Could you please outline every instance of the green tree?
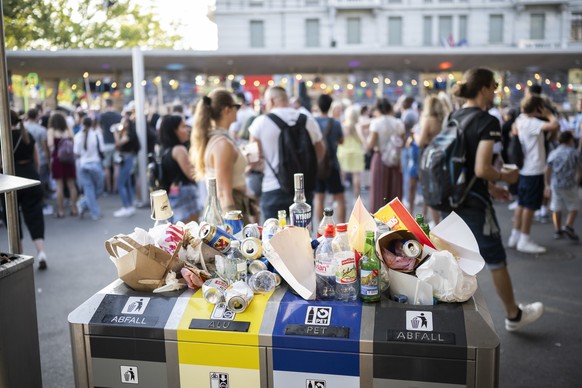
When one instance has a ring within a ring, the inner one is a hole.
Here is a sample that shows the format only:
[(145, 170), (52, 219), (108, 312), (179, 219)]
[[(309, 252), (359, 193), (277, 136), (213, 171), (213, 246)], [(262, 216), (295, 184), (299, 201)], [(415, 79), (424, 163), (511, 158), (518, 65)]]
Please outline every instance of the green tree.
[(3, 2), (6, 48), (11, 49), (61, 49), (84, 48), (127, 48), (138, 46), (145, 48), (172, 48), (181, 38), (170, 31), (176, 27), (175, 23), (164, 27), (154, 11), (152, 0), (120, 0), (116, 1), (108, 0), (8, 0)]

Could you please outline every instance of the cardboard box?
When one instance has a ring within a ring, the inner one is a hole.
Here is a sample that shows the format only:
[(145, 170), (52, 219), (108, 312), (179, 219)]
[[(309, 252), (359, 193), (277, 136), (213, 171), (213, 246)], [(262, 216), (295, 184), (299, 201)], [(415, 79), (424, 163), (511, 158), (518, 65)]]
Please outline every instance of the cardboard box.
[(393, 230), (407, 230), (413, 233), (421, 244), (426, 245), (432, 248), (435, 248), (433, 244), (418, 224), (399, 199), (395, 198), (386, 205), (378, 210), (374, 215), (375, 218), (385, 223)]
[(118, 277), (134, 290), (150, 292), (164, 284), (166, 275), (170, 270), (179, 271), (183, 263), (178, 257), (179, 246), (173, 255), (172, 255), (157, 247), (150, 244), (143, 246), (136, 242), (128, 236), (122, 235), (117, 235), (106, 241), (106, 248), (117, 269)]

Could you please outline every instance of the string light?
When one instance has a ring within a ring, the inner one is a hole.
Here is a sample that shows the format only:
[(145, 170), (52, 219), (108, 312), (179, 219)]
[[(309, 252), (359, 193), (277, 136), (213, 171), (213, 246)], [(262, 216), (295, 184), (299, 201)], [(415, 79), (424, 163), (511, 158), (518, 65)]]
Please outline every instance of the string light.
[(246, 80), (243, 79), (239, 82), (241, 86), (245, 86), (246, 84)]
[(424, 80), (426, 81), (423, 81), (423, 85), (424, 87), (428, 87), (430, 86), (430, 82), (428, 80)]
[(403, 85), (403, 81), (399, 80), (396, 82), (396, 83), (398, 87), (404, 86)]
[(411, 81), (411, 85), (416, 86), (417, 85), (417, 81), (414, 79), (412, 80)]
[(384, 81), (386, 85), (387, 85), (391, 84), (391, 80), (388, 78), (387, 77)]
[(117, 82), (113, 82), (111, 85), (111, 88), (117, 88)]
[(101, 80), (97, 80), (99, 81), (96, 81), (96, 85), (97, 87), (101, 86), (102, 83)]
[(77, 88), (77, 85), (75, 84), (74, 83), (71, 87), (71, 88), (74, 92)]
[(256, 88), (257, 87), (260, 85), (260, 81), (256, 80), (253, 82), (253, 84)]
[(86, 71), (83, 75), (84, 80), (85, 79), (89, 77), (89, 73), (87, 72)]
[(546, 79), (545, 82), (546, 85), (550, 85), (551, 82), (550, 79)]
[(353, 84), (349, 83), (348, 85), (347, 83), (347, 89), (349, 90), (353, 90), (354, 87)]
[(522, 86), (520, 84), (516, 84), (515, 88), (517, 89), (515, 90), (522, 90)]
[(360, 84), (361, 87), (364, 88), (368, 85), (367, 84), (365, 81), (361, 81)]
[(527, 86), (530, 87), (533, 85), (533, 82), (530, 80), (527, 81)]
[(307, 87), (310, 88), (313, 86), (313, 82), (311, 81), (307, 81), (306, 84)]
[(126, 88), (129, 89), (132, 87), (132, 83), (131, 82), (127, 82), (126, 84)]
[(145, 87), (147, 84), (147, 80), (142, 80), (141, 85)]
[(235, 78), (233, 74), (229, 74), (227, 78), (229, 78), (227, 79), (231, 81), (234, 80), (234, 78)]
[(301, 74), (297, 74), (295, 77), (297, 81), (303, 80), (301, 79), (303, 78)]
[(373, 79), (373, 83), (376, 84), (380, 83), (379, 82), (379, 78), (378, 77), (374, 77)]

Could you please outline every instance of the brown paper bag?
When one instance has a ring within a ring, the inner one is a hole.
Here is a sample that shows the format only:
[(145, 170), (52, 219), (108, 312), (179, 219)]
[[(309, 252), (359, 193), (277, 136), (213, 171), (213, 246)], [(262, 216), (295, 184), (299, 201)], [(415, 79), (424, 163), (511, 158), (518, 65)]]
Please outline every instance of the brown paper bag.
[(164, 284), (166, 275), (171, 270), (178, 272), (184, 263), (177, 258), (178, 246), (173, 256), (163, 250), (151, 244), (143, 246), (132, 239), (124, 235), (117, 235), (106, 241), (105, 246), (116, 266), (119, 278), (125, 282), (128, 286), (137, 291), (152, 291)]

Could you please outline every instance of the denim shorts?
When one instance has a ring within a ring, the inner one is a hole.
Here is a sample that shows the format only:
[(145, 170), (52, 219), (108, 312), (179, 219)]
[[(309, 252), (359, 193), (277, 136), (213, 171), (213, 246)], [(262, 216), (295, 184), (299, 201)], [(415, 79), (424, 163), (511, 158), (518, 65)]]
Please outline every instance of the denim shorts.
[(579, 210), (578, 186), (574, 186), (569, 189), (552, 189), (551, 199), (550, 204), (550, 210), (557, 212), (565, 210), (569, 212)]
[(486, 208), (470, 207), (466, 207), (455, 209), (456, 212), (470, 228), (477, 242), (481, 256), (483, 257), (490, 270), (506, 267), (506, 254), (499, 230), (499, 225), (496, 217), (494, 208), (490, 206), (491, 216), (491, 220), (495, 225), (498, 232), (490, 233), (485, 232), (486, 222)]
[(522, 207), (533, 210), (537, 210), (542, 206), (544, 191), (544, 176), (540, 175), (528, 176), (520, 175), (518, 185), (518, 204)]
[(317, 180), (315, 188), (315, 193), (322, 193), (337, 194), (344, 193), (345, 189), (341, 180), (340, 171), (335, 166), (331, 171), (329, 177), (325, 180)]

